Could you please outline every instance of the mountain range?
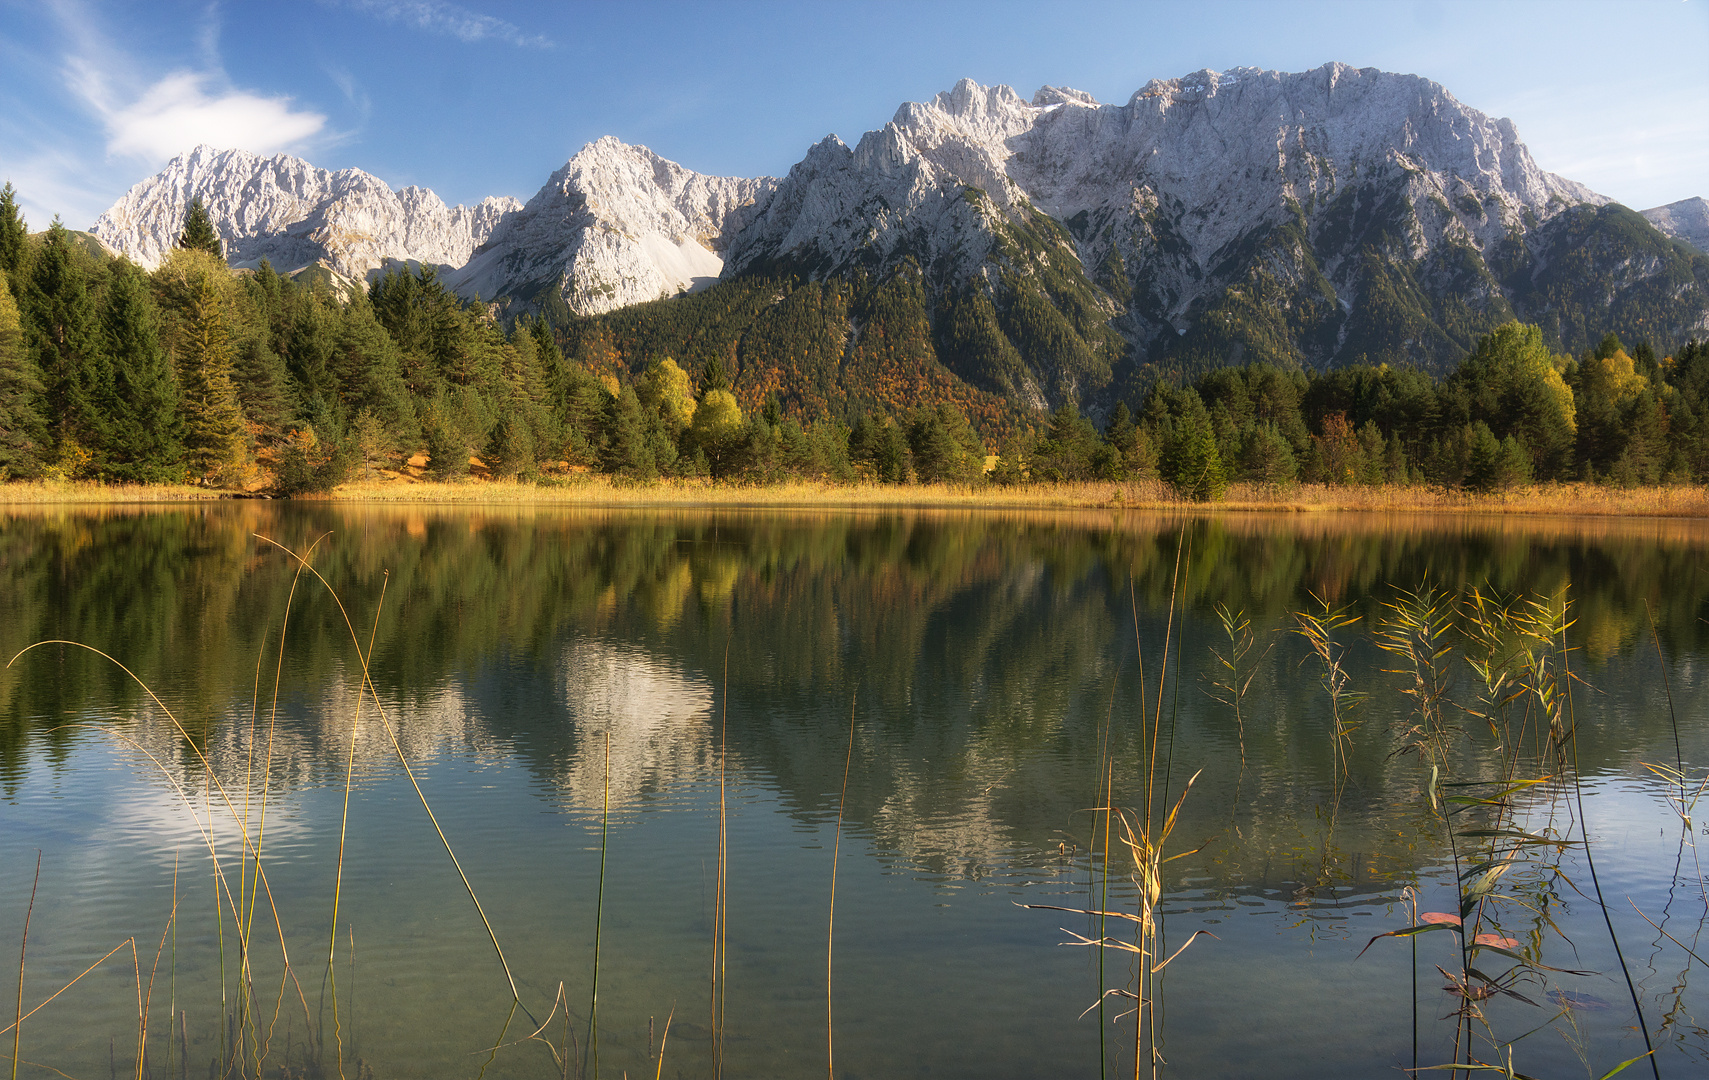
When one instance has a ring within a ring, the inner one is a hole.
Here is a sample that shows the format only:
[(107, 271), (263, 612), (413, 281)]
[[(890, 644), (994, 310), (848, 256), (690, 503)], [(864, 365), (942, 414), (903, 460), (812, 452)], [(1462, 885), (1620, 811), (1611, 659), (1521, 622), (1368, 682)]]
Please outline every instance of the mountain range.
[[(1077, 402), (1097, 410), (1148, 378), (1261, 359), (1297, 369), (1386, 362), (1443, 371), (1458, 363), (1482, 333), (1514, 317), (1541, 325), (1554, 348), (1580, 352), (1611, 331), (1667, 349), (1709, 332), (1709, 204), (1699, 197), (1638, 213), (1536, 165), (1510, 120), (1489, 118), (1425, 78), (1331, 64), (1301, 74), (1244, 69), (1149, 81), (1122, 104), (1104, 104), (1077, 90), (1046, 86), (1031, 97), (965, 80), (930, 101), (903, 104), (889, 123), (850, 146), (829, 135), (780, 179), (709, 177), (608, 136), (581, 149), (525, 205), (502, 197), (453, 208), (422, 187), (394, 191), (360, 169), (327, 173), (295, 158), (196, 147), (129, 191), (91, 230), (107, 245), (150, 267), (171, 247), (192, 198), (206, 206), (235, 266), (318, 267), (349, 281), (400, 263), (433, 264), (460, 294), (622, 335), (640, 319), (681, 328), (646, 344), (704, 363), (706, 304), (651, 313), (654, 301), (682, 305), (684, 294), (775, 282), (774, 304), (803, 282), (847, 291), (848, 304), (819, 305), (818, 330), (852, 356), (879, 289), (921, 326), (908, 360), (1019, 408)], [(725, 366), (741, 377), (740, 327), (724, 327)], [(803, 392), (784, 369), (765, 377), (785, 397)], [(620, 344), (618, 361), (634, 369), (648, 358)]]

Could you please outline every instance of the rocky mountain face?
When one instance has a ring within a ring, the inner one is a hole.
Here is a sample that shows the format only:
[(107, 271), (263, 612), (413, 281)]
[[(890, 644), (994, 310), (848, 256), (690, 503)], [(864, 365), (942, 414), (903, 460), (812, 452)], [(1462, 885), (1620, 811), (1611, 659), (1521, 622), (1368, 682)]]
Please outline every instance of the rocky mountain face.
[[(833, 137), (812, 148), (732, 246), (725, 274), (793, 272), (816, 277), (917, 271), (936, 301), (939, 358), (973, 384), (1042, 404), (1104, 397), (1142, 365), (1182, 372), (1253, 360), (1314, 367), (1398, 361), (1440, 370), (1462, 358), (1480, 333), (1515, 315), (1550, 322), (1564, 348), (1584, 348), (1598, 292), (1563, 280), (1562, 259), (1589, 272), (1582, 245), (1597, 236), (1601, 303), (1678, 335), (1709, 330), (1709, 275), (1662, 252), (1616, 208), (1600, 214), (1607, 198), (1537, 167), (1510, 121), (1489, 118), (1426, 79), (1332, 64), (1299, 75), (1244, 69), (1150, 82), (1122, 105), (1103, 105), (1082, 92), (1046, 86), (1028, 102), (1006, 87), (985, 88), (966, 80), (928, 103), (910, 103), (851, 150)], [(1678, 277), (1675, 303), (1663, 303), (1650, 284), (1657, 275)], [(1002, 341), (954, 330), (984, 320)]]
[(1709, 243), (1709, 204), (1696, 198), (1638, 214), (1536, 165), (1510, 121), (1488, 117), (1424, 78), (1332, 64), (1302, 74), (1240, 69), (1149, 82), (1122, 104), (1101, 104), (1082, 91), (1046, 86), (1031, 97), (965, 80), (928, 102), (910, 103), (851, 147), (832, 135), (818, 144), (781, 180), (708, 177), (609, 136), (583, 147), (523, 207), (506, 198), (451, 209), (423, 188), (394, 191), (357, 169), (328, 174), (299, 160), (197, 148), (133, 190), (97, 222), (96, 236), (148, 266), (176, 239), (190, 198), (202, 197), (238, 266), (268, 258), (285, 271), (318, 262), (352, 278), (394, 259), (441, 264), (453, 289), (522, 311), (547, 310), (579, 340), (599, 343), (586, 362), (637, 368), (662, 349), (697, 365), (716, 347), (744, 402), (775, 394), (811, 415), (843, 406), (895, 411), (925, 392), (989, 417), (1074, 401), (1094, 411), (1137, 396), (1148, 379), (1261, 360), (1290, 368), (1389, 363), (1450, 370), (1488, 330), (1514, 317), (1541, 324), (1555, 349), (1582, 352), (1609, 331), (1665, 349), (1709, 333), (1709, 258), (1684, 245)]
[(770, 196), (776, 180), (714, 177), (695, 173), (642, 147), (627, 145), (610, 136), (589, 144), (571, 158), (525, 206), (502, 222), (469, 262), (446, 281), (465, 296), (510, 297), (538, 303), (543, 289), (555, 288), (576, 314), (588, 315), (707, 287), (720, 277), (729, 240), (749, 222), (757, 204)]
[(90, 231), (107, 245), (152, 270), (177, 241), (191, 201), (199, 198), (225, 242), (228, 260), (235, 266), (255, 266), (264, 258), (282, 273), (320, 264), (342, 277), (356, 279), (392, 261), (462, 266), (506, 216), (522, 208), (514, 198), (487, 198), (474, 207), (449, 207), (429, 189), (411, 186), (394, 191), (374, 176), (355, 168), (328, 172), (287, 154), (264, 158), (241, 150), (217, 150), (203, 145), (173, 159), (160, 173), (138, 184), (101, 216)]
[(1691, 245), (1699, 251), (1709, 253), (1709, 201), (1702, 197), (1694, 197), (1643, 211), (1642, 215), (1664, 234)]

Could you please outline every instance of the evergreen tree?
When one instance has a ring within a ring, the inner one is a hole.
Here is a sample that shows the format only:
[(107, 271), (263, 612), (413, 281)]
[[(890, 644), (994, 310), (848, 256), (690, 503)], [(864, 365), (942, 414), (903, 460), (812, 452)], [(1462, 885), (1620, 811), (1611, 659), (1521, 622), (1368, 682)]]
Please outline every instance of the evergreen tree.
[(1530, 456), (1520, 442), (1511, 434), (1498, 441), (1489, 426), (1480, 420), (1472, 425), (1473, 439), (1464, 483), (1467, 488), (1483, 492), (1506, 491), (1530, 480)]
[(24, 341), (19, 311), (13, 300), (6, 273), (0, 271), (0, 479), (27, 479), (39, 475), (46, 429), (37, 405), (43, 387)]
[(68, 232), (56, 218), (33, 261), (22, 314), (34, 336), (32, 352), (45, 387), (45, 409), (55, 460), (72, 474), (82, 475), (98, 469), (105, 447), (112, 396), (111, 372), (102, 344), (100, 323), (83, 254), (73, 246)]
[(350, 418), (365, 410), (377, 418), (390, 436), (394, 449), (413, 444), (419, 436), (414, 407), (401, 373), (401, 353), (378, 320), (367, 297), (359, 295), (348, 302), (341, 313), (328, 362), (328, 373), (337, 389), (340, 414)]
[(1288, 440), (1283, 437), (1274, 422), (1262, 422), (1252, 426), (1243, 442), (1239, 461), (1241, 478), (1249, 481), (1274, 486), (1291, 484), (1297, 479), (1298, 471), (1297, 459)]
[(918, 479), (922, 482), (969, 483), (982, 477), (985, 457), (984, 449), (965, 417), (955, 406), (946, 403), (934, 408), (923, 408), (916, 411), (908, 424), (907, 437), (912, 462)]
[(701, 378), (701, 398), (714, 391), (727, 391), (731, 388), (722, 360), (717, 355), (713, 355), (703, 366)]
[(214, 227), (199, 197), (192, 201), (188, 209), (184, 225), (176, 246), (185, 249), (204, 251), (223, 260), (225, 256), (223, 243), (218, 232)]
[(168, 482), (182, 475), (178, 462), (182, 450), (178, 436), (178, 388), (170, 357), (159, 339), (158, 314), (142, 272), (127, 261), (116, 265), (102, 307), (103, 340), (113, 371), (113, 403), (109, 443), (112, 474), (140, 482)]
[(648, 435), (648, 427), (642, 407), (633, 386), (623, 388), (608, 406), (604, 445), (600, 464), (607, 473), (636, 478), (650, 478), (658, 475)]
[(225, 485), (239, 481), (248, 464), (244, 419), (231, 375), (233, 360), (219, 294), (210, 278), (204, 275), (188, 311), (180, 343), (179, 370), (182, 381), (181, 409), (184, 423), (184, 441), (192, 474), (207, 481)]
[(1056, 481), (1078, 481), (1092, 478), (1094, 458), (1099, 442), (1098, 434), (1090, 421), (1082, 417), (1074, 404), (1068, 401), (1052, 413), (1047, 430), (1036, 446), (1032, 457), (1031, 472), (1033, 480)]
[(1017, 485), (1026, 481), (1032, 442), (1026, 434), (1012, 435), (1002, 444), (998, 458), (990, 477), (992, 482), (1008, 486)]
[(580, 364), (569, 364), (566, 368), (564, 383), (554, 410), (562, 425), (561, 455), (574, 466), (597, 466), (608, 400), (613, 396), (594, 374)]
[(284, 361), (273, 349), (266, 334), (255, 334), (236, 346), (234, 364), (234, 377), (240, 404), (245, 416), (260, 429), (260, 438), (270, 443), (283, 438), (293, 420), (303, 409), (292, 393), (290, 375)]
[(565, 362), (563, 354), (548, 320), (542, 314), (528, 323), (528, 329), (534, 340), (539, 366), (549, 388), (555, 392), (561, 390), (565, 376)]
[(280, 351), (292, 378), (295, 394), (306, 410), (309, 402), (317, 399), (329, 406), (341, 398), (341, 390), (336, 369), (342, 319), (338, 306), (328, 290), (317, 288), (306, 295), (295, 305), (280, 344)]
[(470, 442), (464, 430), (463, 418), (457, 404), (448, 393), (441, 391), (428, 404), (424, 411), (423, 430), (429, 461), (430, 474), (436, 479), (444, 481), (456, 480), (467, 476), (470, 466)]
[(1216, 501), (1221, 499), (1228, 485), (1209, 416), (1196, 392), (1188, 390), (1181, 395), (1181, 412), (1175, 419), (1160, 461), (1162, 477), (1181, 494), (1196, 501)]
[(27, 228), (16, 204), (15, 192), (11, 183), (7, 182), (0, 190), (0, 272), (14, 279), (14, 290), (22, 283), (16, 280), (21, 271), (25, 269)]
[(1485, 336), (1442, 387), (1450, 401), (1459, 396), (1458, 419), (1486, 422), (1497, 440), (1510, 433), (1527, 445), (1533, 454), (1532, 473), (1545, 479), (1569, 475), (1577, 433), (1577, 412), (1573, 392), (1563, 378), (1567, 358), (1552, 356), (1538, 327), (1511, 321)]

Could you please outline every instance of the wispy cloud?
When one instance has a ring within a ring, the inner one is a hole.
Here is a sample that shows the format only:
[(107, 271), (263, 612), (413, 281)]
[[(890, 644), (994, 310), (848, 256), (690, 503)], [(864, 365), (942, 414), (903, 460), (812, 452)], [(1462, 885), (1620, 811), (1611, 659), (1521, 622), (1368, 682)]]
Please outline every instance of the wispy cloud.
[(177, 71), (166, 75), (130, 101), (115, 100), (102, 81), (78, 61), (70, 66), (71, 81), (100, 116), (108, 132), (107, 150), (110, 154), (159, 161), (200, 143), (267, 154), (290, 147), (319, 133), (327, 122), (321, 113), (296, 109), (289, 97), (263, 97), (228, 85), (222, 72)]
[(349, 0), (350, 7), (386, 21), (409, 26), (427, 32), (456, 38), (465, 42), (497, 41), (520, 47), (533, 48), (551, 48), (554, 43), (542, 35), (528, 32), (507, 21), (474, 12), (442, 0)]
[(60, 26), (71, 44), (60, 65), (65, 85), (105, 130), (108, 157), (140, 159), (156, 164), (200, 143), (267, 154), (285, 149), (320, 133), (328, 121), (324, 114), (296, 107), (289, 96), (265, 96), (235, 85), (221, 63), (219, 48), (220, 24), (218, 10), (210, 7), (193, 29), (194, 53), (163, 74), (142, 55), (135, 55), (103, 27), (101, 20), (75, 0), (60, 0), (54, 5)]

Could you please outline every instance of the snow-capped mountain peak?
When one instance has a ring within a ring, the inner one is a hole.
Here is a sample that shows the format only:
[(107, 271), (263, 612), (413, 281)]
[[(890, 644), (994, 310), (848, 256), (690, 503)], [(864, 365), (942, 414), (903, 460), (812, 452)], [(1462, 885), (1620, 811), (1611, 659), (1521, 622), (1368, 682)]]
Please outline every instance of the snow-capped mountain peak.
[(358, 278), (393, 259), (461, 266), (505, 215), (521, 207), (515, 199), (490, 197), (473, 207), (448, 207), (432, 190), (411, 186), (394, 191), (372, 174), (355, 168), (329, 172), (290, 155), (263, 157), (241, 150), (223, 150), (202, 144), (174, 158), (156, 175), (136, 185), (97, 220), (91, 231), (105, 243), (151, 270), (176, 243), (191, 202), (199, 199), (225, 242), (229, 261), (235, 266), (253, 266), (266, 259), (284, 273), (320, 262), (343, 277)]
[(559, 287), (570, 306), (580, 314), (592, 314), (707, 286), (718, 279), (729, 238), (746, 223), (756, 203), (771, 193), (775, 180), (712, 177), (690, 171), (644, 147), (628, 145), (609, 135), (584, 146), (514, 215), (507, 220), (463, 268), (447, 277), (447, 283), (466, 295), (537, 294), (542, 287)]

